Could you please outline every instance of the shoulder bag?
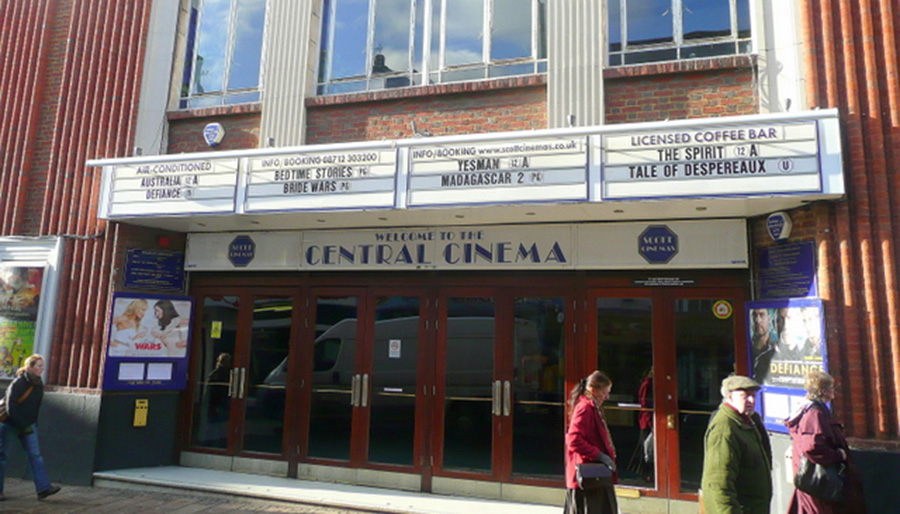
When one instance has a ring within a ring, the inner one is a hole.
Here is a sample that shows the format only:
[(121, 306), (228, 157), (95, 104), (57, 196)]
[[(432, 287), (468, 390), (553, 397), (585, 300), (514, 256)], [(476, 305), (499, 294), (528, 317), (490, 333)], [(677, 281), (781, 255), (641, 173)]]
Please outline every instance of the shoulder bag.
[[(7, 397), (5, 394), (0, 400), (0, 423), (7, 421), (9, 416), (7, 405)], [(31, 385), (26, 391), (18, 400), (17, 403), (20, 404), (30, 395), (34, 388), (34, 385)]]
[(796, 488), (816, 498), (829, 502), (839, 502), (843, 501), (846, 478), (844, 465), (840, 464), (829, 466), (825, 466), (809, 461), (807, 457), (803, 454), (794, 483)]
[(592, 490), (612, 486), (612, 472), (608, 466), (602, 463), (594, 462), (589, 463), (584, 463), (576, 465), (576, 478), (579, 488), (583, 490)]

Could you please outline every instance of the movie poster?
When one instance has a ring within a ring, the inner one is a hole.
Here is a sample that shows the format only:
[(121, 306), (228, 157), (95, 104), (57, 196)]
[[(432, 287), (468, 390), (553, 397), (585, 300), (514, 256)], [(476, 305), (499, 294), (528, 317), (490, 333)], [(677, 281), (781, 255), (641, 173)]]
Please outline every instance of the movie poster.
[(768, 428), (784, 432), (783, 421), (798, 404), (803, 402), (806, 394), (804, 387), (807, 374), (812, 371), (827, 371), (827, 359), (824, 334), (824, 314), (821, 300), (815, 299), (780, 300), (749, 302), (747, 306), (748, 310), (750, 368), (753, 378), (763, 386), (761, 393), (762, 414)]
[(40, 298), (43, 276), (43, 267), (28, 267), (0, 264), (0, 379), (13, 378), (16, 370), (22, 366), (25, 359), (34, 352), (37, 315), (40, 305)]
[(172, 299), (165, 297), (116, 297), (113, 305), (108, 352), (109, 357), (183, 358), (187, 356), (188, 330), (190, 325), (191, 305), (189, 300)]

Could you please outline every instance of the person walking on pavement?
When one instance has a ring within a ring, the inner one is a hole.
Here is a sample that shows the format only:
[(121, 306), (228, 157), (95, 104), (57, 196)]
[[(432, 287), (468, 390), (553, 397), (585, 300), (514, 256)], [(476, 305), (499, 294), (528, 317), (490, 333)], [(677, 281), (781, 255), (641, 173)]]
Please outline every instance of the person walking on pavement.
[(857, 514), (866, 512), (861, 483), (852, 465), (848, 445), (843, 433), (842, 427), (834, 418), (827, 404), (835, 398), (835, 386), (833, 377), (826, 372), (814, 371), (807, 375), (805, 387), (809, 402), (800, 406), (785, 423), (791, 434), (793, 474), (796, 475), (800, 466), (801, 458), (805, 456), (809, 462), (826, 466), (840, 465), (845, 467), (846, 480), (844, 489), (845, 493), (843, 501), (831, 502), (817, 498), (797, 489), (792, 494), (787, 514)]
[(701, 500), (706, 514), (769, 514), (773, 488), (771, 479), (772, 461), (768, 435), (754, 418), (755, 413), (756, 393), (761, 387), (757, 382), (746, 376), (732, 375), (723, 380), (721, 388), (723, 402), (709, 423), (704, 439), (705, 451), (701, 483)]
[[(586, 378), (581, 380), (571, 391), (569, 402), (572, 412), (566, 436), (565, 470), (567, 490), (564, 513), (569, 514), (617, 514), (618, 510), (613, 484), (617, 482), (616, 463), (616, 451), (607, 426), (602, 405), (609, 396), (612, 384), (608, 376), (599, 371), (595, 371)], [(576, 476), (576, 465), (594, 461), (606, 464), (612, 472), (612, 482), (609, 486), (591, 490), (583, 490), (579, 488)]]
[(52, 484), (49, 479), (39, 447), (37, 429), (38, 416), (43, 396), (42, 374), (44, 369), (44, 358), (38, 354), (33, 354), (25, 360), (23, 367), (18, 370), (17, 375), (8, 388), (6, 394), (8, 417), (6, 421), (0, 424), (0, 502), (6, 499), (3, 493), (3, 483), (5, 476), (7, 433), (11, 431), (16, 434), (28, 457), (38, 499), (41, 500), (60, 491), (60, 486)]

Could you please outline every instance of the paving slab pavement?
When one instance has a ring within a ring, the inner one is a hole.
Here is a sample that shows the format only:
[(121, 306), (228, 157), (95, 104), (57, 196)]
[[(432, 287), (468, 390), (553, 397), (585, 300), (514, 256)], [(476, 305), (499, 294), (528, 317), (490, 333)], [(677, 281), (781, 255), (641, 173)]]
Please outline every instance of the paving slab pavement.
[(37, 500), (32, 481), (7, 477), (4, 486), (6, 501), (0, 502), (0, 514), (52, 514), (75, 513), (108, 514), (136, 513), (143, 514), (195, 514), (260, 513), (337, 514), (353, 514), (372, 513), (372, 510), (357, 510), (300, 504), (274, 500), (254, 499), (221, 494), (173, 490), (142, 490), (62, 485), (62, 489), (58, 494), (41, 501)]

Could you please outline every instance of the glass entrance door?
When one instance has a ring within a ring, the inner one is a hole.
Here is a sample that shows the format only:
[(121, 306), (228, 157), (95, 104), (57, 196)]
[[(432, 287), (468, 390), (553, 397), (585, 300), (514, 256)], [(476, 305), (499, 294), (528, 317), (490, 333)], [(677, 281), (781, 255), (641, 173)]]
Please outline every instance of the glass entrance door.
[(201, 327), (198, 347), (195, 351), (192, 389), (194, 401), (191, 446), (220, 450), (230, 454), (253, 453), (282, 455), (284, 446), (285, 395), (294, 303), (293, 295), (282, 290), (231, 293), (230, 294), (200, 293), (198, 301), (201, 310), (198, 322)]
[(421, 382), (427, 377), (420, 351), (420, 342), (426, 321), (421, 314), (426, 302), (421, 292), (410, 290), (397, 291), (369, 289), (341, 292), (334, 290), (316, 295), (316, 335), (313, 354), (313, 379), (307, 457), (343, 461), (352, 465), (372, 465), (378, 467), (413, 468), (419, 466), (424, 418)]
[(561, 453), (564, 436), (564, 379), (567, 318), (564, 295), (518, 294), (516, 290), (488, 289), (449, 292), (440, 300), (438, 317), (437, 400), (441, 423), (436, 442), (437, 473), (448, 477), (487, 476), (496, 481), (510, 481), (520, 477), (549, 482), (561, 479), (564, 471)]
[(588, 361), (595, 367), (579, 370), (586, 374), (596, 368), (606, 372), (613, 381), (612, 394), (605, 408), (617, 454), (621, 484), (648, 489), (646, 495), (695, 500), (702, 472), (703, 438), (710, 417), (721, 401), (719, 390), (721, 380), (734, 371), (747, 373), (744, 365), (736, 368), (735, 363), (745, 361), (742, 338), (744, 292), (740, 289), (662, 288), (594, 289), (588, 297), (595, 314), (588, 321), (588, 332), (594, 335), (588, 343)]
[(678, 483), (669, 482), (670, 490), (692, 494), (699, 490), (703, 461), (703, 439), (709, 420), (722, 401), (720, 387), (722, 379), (737, 371), (747, 375), (747, 369), (735, 369), (735, 362), (746, 362), (746, 349), (739, 358), (737, 349), (744, 347), (736, 343), (736, 334), (743, 333), (743, 298), (731, 292), (713, 293), (693, 290), (690, 295), (682, 293), (675, 296), (672, 313), (673, 317), (675, 372), (677, 379), (677, 411), (675, 415), (675, 426), (668, 429), (677, 433), (677, 446), (679, 477)]

